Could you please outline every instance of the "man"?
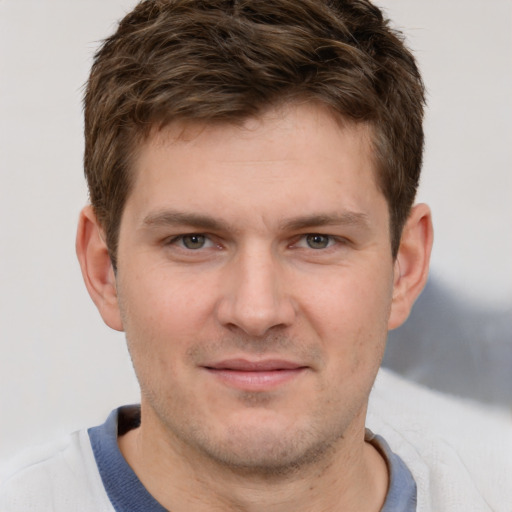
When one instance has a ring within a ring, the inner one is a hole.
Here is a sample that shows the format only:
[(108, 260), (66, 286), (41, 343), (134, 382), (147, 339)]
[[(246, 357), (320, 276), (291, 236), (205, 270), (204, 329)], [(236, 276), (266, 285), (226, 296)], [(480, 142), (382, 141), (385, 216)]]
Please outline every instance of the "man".
[[(80, 215), (76, 249), (88, 290), (107, 326), (124, 331), (141, 389), (141, 405), (116, 409), (103, 425), (75, 434), (11, 476), (0, 494), (1, 510), (331, 511), (508, 510), (507, 491), (497, 493), (510, 474), (498, 460), (490, 468), (487, 444), (465, 455), (442, 436), (444, 421), (427, 423), (432, 409), (441, 416), (453, 408), (474, 424), (480, 420), (462, 407), (434, 397), (385, 374), (380, 377), (367, 417), (369, 398), (383, 354), (387, 332), (403, 323), (426, 280), (433, 235), (429, 207), (413, 204), (421, 167), (424, 90), (414, 59), (376, 7), (364, 1), (279, 0), (275, 1), (160, 0), (141, 2), (97, 52), (85, 96), (85, 170), (92, 202)], [(396, 395), (430, 406), (405, 412)], [(486, 435), (504, 435), (497, 425), (485, 422)], [(479, 481), (478, 464), (485, 469)]]

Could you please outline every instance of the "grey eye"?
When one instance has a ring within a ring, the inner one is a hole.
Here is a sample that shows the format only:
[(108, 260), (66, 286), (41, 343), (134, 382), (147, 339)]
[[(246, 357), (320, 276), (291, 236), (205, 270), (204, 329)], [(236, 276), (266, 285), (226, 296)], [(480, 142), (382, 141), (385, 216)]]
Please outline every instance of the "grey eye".
[(313, 249), (323, 249), (328, 247), (330, 242), (330, 237), (325, 235), (317, 234), (311, 234), (306, 236), (306, 241), (308, 246)]
[(204, 247), (207, 238), (203, 235), (197, 234), (192, 234), (190, 235), (186, 235), (182, 236), (182, 242), (184, 246), (188, 249), (194, 250), (196, 249), (200, 249)]

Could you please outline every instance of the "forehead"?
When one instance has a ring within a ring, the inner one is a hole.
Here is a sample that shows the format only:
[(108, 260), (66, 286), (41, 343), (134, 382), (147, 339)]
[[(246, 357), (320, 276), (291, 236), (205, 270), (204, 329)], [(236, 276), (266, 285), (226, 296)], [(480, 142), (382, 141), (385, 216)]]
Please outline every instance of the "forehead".
[[(209, 159), (218, 158), (235, 163), (247, 157), (254, 158), (254, 162), (275, 159), (300, 159), (306, 157), (321, 160), (332, 158), (342, 160), (348, 149), (330, 144), (341, 136), (349, 141), (351, 153), (358, 152), (358, 157), (365, 160), (372, 169), (376, 168), (373, 145), (373, 127), (368, 122), (357, 122), (342, 116), (323, 104), (309, 101), (301, 103), (291, 102), (269, 107), (255, 117), (241, 119), (208, 121), (187, 119), (172, 122), (162, 127), (154, 127), (137, 145), (139, 149), (132, 168), (137, 177), (144, 172), (144, 161), (150, 152), (174, 152), (178, 154), (185, 148), (192, 160), (207, 151)], [(250, 154), (264, 147), (272, 153), (260, 154)]]
[(350, 122), (339, 118), (323, 106), (309, 103), (286, 105), (268, 110), (257, 117), (234, 123), (175, 122), (158, 131), (154, 130), (140, 148), (133, 167), (133, 187), (127, 203), (136, 202), (137, 208), (169, 208), (171, 202), (195, 211), (217, 210), (222, 203), (223, 211), (235, 210), (243, 204), (271, 217), (285, 215), (284, 206), (295, 216), (302, 207), (322, 213), (323, 206), (346, 208), (355, 211), (367, 203), (370, 196), (380, 194), (377, 190), (370, 129), (367, 124)]

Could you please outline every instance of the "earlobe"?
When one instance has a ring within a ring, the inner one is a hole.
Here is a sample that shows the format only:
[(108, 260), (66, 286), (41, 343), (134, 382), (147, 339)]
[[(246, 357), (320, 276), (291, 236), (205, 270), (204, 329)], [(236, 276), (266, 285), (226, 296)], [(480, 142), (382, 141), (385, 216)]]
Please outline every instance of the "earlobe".
[(430, 257), (433, 240), (433, 229), (430, 208), (424, 204), (418, 204), (412, 208), (411, 212), (404, 228), (398, 253), (395, 263), (395, 271), (391, 312), (388, 324), (388, 329), (394, 329), (403, 324), (409, 315), (413, 305), (426, 283), (428, 276)]
[(115, 277), (109, 253), (104, 238), (102, 229), (98, 222), (92, 206), (88, 205), (80, 212), (76, 241), (76, 250), (84, 281), (90, 296), (98, 309), (105, 323), (110, 327), (119, 331), (123, 330), (117, 295)]

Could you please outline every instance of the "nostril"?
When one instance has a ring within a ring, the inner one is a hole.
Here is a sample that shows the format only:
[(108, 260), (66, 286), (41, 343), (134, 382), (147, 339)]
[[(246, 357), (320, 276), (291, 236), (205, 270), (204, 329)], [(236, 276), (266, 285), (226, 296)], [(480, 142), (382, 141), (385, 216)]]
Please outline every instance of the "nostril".
[(274, 303), (271, 307), (262, 308), (252, 307), (243, 307), (239, 304), (224, 304), (219, 310), (218, 316), (220, 322), (224, 327), (232, 332), (239, 330), (252, 337), (263, 337), (271, 330), (284, 329), (288, 327), (293, 323), (295, 316), (295, 311), (292, 305), (282, 300), (279, 304)]

